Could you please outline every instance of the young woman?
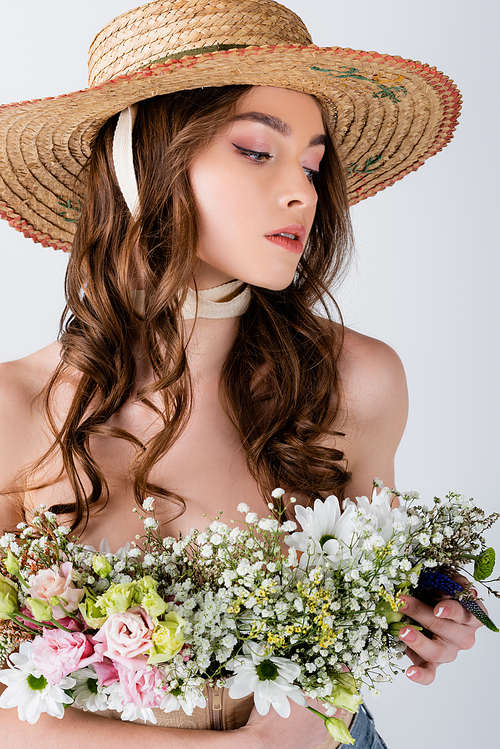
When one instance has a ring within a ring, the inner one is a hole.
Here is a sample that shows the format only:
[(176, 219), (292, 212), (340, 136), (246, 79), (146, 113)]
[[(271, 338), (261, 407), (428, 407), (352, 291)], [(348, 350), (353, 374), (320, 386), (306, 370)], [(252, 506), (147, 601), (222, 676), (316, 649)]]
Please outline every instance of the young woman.
[[(393, 458), (406, 421), (406, 385), (399, 358), (386, 345), (348, 330), (312, 309), (326, 297), (329, 284), (340, 275), (350, 247), (348, 205), (395, 181), (447, 143), (455, 124), (459, 98), (453, 86), (424, 67), (389, 58), (382, 61), (314, 48), (300, 19), (273, 2), (260, 2), (257, 9), (233, 1), (221, 15), (221, 3), (150, 2), (118, 19), (97, 36), (91, 48), (91, 87), (81, 94), (0, 111), (3, 214), (13, 225), (41, 242), (72, 251), (67, 276), (68, 315), (59, 342), (0, 369), (0, 469), (2, 530), (11, 530), (42, 501), (94, 547), (105, 537), (115, 550), (141, 531), (132, 509), (147, 495), (157, 495), (162, 530), (170, 536), (205, 524), (204, 514), (234, 517), (236, 497), (258, 513), (278, 484), (306, 503), (318, 495), (358, 496), (369, 492), (375, 475), (393, 486)], [(254, 712), (225, 734), (186, 730), (186, 719), (177, 717), (158, 728), (130, 725), (70, 709), (61, 723), (48, 717), (28, 727), (11, 711), (0, 712), (3, 734), (11, 746), (32, 735), (42, 747), (57, 745), (76, 735), (91, 746), (131, 746), (139, 741), (170, 746), (333, 747), (319, 720), (296, 706), (287, 720)], [(457, 602), (449, 601), (449, 617), (440, 620), (429, 607), (408, 596), (407, 613), (424, 627), (428, 634), (411, 629), (409, 678), (424, 684), (432, 682), (437, 664), (455, 659), (457, 650), (471, 646), (476, 624)], [(382, 746), (366, 712), (360, 711), (352, 730), (359, 747)]]

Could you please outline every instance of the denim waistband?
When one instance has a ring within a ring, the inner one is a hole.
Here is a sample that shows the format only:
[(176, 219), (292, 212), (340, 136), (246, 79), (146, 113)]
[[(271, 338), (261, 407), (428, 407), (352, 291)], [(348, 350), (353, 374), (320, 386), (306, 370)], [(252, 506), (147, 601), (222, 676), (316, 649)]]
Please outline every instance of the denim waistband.
[(364, 704), (362, 704), (350, 727), (351, 736), (355, 739), (355, 743), (351, 745), (341, 744), (342, 749), (387, 749), (387, 746), (376, 730), (372, 714)]

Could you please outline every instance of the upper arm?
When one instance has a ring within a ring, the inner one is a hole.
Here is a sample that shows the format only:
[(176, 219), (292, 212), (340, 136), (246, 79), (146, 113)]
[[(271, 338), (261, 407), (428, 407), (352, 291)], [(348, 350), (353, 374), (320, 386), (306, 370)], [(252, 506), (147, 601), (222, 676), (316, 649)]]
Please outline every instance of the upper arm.
[(29, 462), (34, 434), (30, 392), (23, 374), (23, 365), (19, 362), (9, 362), (0, 364), (0, 533), (13, 530), (17, 524), (24, 519), (22, 508), (17, 497), (7, 492), (23, 467)]
[(342, 441), (348, 469), (353, 476), (346, 492), (347, 497), (370, 495), (374, 478), (380, 478), (386, 486), (394, 487), (394, 457), (405, 427), (408, 413), (408, 398), (405, 373), (401, 361), (393, 349), (378, 340), (347, 330), (344, 347), (339, 362), (343, 398), (340, 412), (343, 423), (338, 427), (345, 435)]

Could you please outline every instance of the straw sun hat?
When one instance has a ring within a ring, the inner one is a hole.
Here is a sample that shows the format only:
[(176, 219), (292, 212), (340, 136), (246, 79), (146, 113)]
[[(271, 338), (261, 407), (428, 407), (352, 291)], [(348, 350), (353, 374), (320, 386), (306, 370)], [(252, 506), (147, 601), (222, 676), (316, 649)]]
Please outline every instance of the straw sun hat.
[(178, 90), (233, 84), (245, 84), (282, 87), (312, 94), (325, 104), (330, 116), (330, 127), (347, 170), (350, 202), (355, 203), (394, 183), (444, 147), (450, 141), (460, 110), (460, 95), (452, 81), (434, 68), (398, 57), (335, 47), (321, 48), (314, 45), (300, 17), (272, 0), (157, 0), (125, 13), (108, 24), (95, 38), (89, 49), (89, 89), (52, 98), (0, 106), (0, 217), (32, 240), (57, 249), (70, 250), (85, 188), (80, 174), (87, 161), (93, 137), (108, 118), (137, 101)]

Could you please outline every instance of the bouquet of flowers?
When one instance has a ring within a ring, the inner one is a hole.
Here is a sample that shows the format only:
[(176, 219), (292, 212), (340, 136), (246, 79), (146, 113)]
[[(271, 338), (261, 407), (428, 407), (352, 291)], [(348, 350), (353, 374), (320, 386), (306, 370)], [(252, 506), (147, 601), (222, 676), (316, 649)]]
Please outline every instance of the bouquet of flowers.
[(142, 719), (156, 723), (155, 708), (168, 712), (181, 709), (188, 714), (205, 705), (204, 685), (226, 686), (232, 699), (253, 694), (256, 708), (264, 716), (271, 706), (283, 717), (290, 715), (290, 699), (307, 707), (305, 696), (321, 700), (326, 714), (318, 712), (336, 741), (354, 743), (342, 721), (334, 716), (337, 708), (358, 710), (362, 683), (376, 694), (377, 681), (392, 680), (405, 647), (396, 635), (409, 621), (401, 611), (401, 595), (451, 595), (492, 630), (499, 631), (477, 603), (471, 589), (454, 581), (451, 575), (473, 560), (475, 578), (498, 596), (488, 584), (494, 565), (494, 550), (486, 547), (483, 534), (499, 517), (496, 512), (488, 517), (470, 500), (452, 492), (429, 507), (417, 504), (418, 494), (399, 494), (399, 507), (393, 507), (393, 492), (376, 482), (371, 501), (365, 497), (340, 502), (334, 496), (316, 500), (313, 507), (294, 506), (297, 523), (287, 519), (283, 500), (283, 489), (273, 491), (284, 511), (261, 519), (242, 502), (237, 509), (245, 517), (240, 526), (223, 524), (220, 514), (204, 531), (193, 530), (183, 538), (161, 537), (151, 497), (144, 502), (144, 536), (112, 554), (105, 540), (98, 551), (71, 537), (69, 528), (57, 526), (57, 517), (43, 507), (36, 511), (31, 525), (20, 524), (17, 532), (0, 537), (0, 640), (3, 657), (16, 648), (0, 678), (7, 687), (0, 698), (0, 707), (17, 707), (20, 719), (35, 723), (43, 711), (61, 719), (69, 704), (88, 711), (118, 710), (124, 720)]

